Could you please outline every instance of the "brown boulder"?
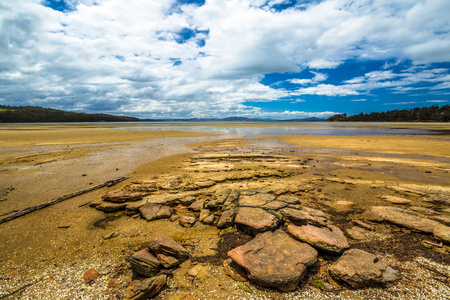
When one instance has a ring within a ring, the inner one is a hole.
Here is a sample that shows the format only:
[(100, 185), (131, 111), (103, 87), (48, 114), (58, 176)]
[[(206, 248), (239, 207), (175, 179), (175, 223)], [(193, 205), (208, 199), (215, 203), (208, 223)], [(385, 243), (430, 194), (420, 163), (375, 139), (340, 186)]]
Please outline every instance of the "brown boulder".
[(339, 281), (344, 282), (353, 288), (361, 288), (373, 286), (386, 286), (398, 279), (398, 273), (386, 264), (383, 260), (379, 259), (373, 254), (357, 249), (352, 249), (345, 252), (339, 260), (334, 263), (329, 269), (329, 272), (332, 277)]
[(146, 203), (146, 204), (140, 207), (139, 211), (142, 217), (143, 218), (148, 221), (165, 218), (170, 218), (171, 214), (171, 212), (170, 207), (157, 204), (150, 203)]
[(251, 241), (243, 245), (228, 252), (228, 255), (240, 266), (245, 269), (248, 279), (262, 286), (273, 287), (285, 292), (294, 290), (298, 284), (303, 278), (308, 266), (310, 266), (316, 262), (318, 254), (317, 251), (307, 244), (297, 241), (281, 230), (273, 232), (266, 232), (258, 235)]
[(102, 200), (106, 201), (119, 203), (136, 201), (142, 199), (143, 195), (142, 193), (136, 192), (130, 192), (119, 190), (115, 190), (117, 191), (113, 191), (109, 192), (102, 197)]
[(240, 207), (236, 216), (235, 220), (235, 224), (244, 231), (248, 231), (254, 233), (258, 233), (266, 231), (273, 230), (277, 228), (280, 220), (274, 215), (260, 208), (246, 207)]
[(130, 264), (133, 269), (138, 273), (145, 276), (150, 277), (154, 276), (158, 271), (160, 264), (159, 260), (155, 257), (146, 249), (142, 249), (131, 256), (130, 260)]
[(301, 226), (289, 225), (287, 229), (292, 236), (300, 241), (305, 242), (311, 245), (317, 249), (325, 251), (334, 254), (341, 254), (344, 250), (349, 248), (349, 245), (347, 239), (343, 233), (338, 227), (331, 225), (321, 228), (310, 225)]

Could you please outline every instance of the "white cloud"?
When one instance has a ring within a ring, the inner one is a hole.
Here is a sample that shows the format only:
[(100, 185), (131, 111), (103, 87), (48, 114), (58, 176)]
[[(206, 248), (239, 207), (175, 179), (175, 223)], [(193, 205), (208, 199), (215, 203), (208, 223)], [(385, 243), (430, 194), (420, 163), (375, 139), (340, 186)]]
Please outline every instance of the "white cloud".
[[(448, 70), (395, 73), (389, 70), (373, 72), (347, 81), (342, 85), (323, 84), (327, 77), (325, 71), (315, 72), (312, 79), (295, 79), (290, 82), (306, 86), (293, 92), (261, 84), (261, 78), (268, 73), (298, 72), (304, 69), (334, 69), (347, 59), (413, 59), (415, 63), (450, 62), (449, 0), (356, 1), (334, 0), (314, 1), (307, 5), (300, 3), (290, 9), (275, 11), (270, 7), (289, 2), (282, 0), (207, 0), (204, 5), (180, 5), (174, 10), (175, 0), (141, 0), (128, 1), (116, 0), (71, 0), (66, 2), (72, 11), (63, 13), (41, 5), (41, 0), (2, 1), (0, 16), (0, 97), (13, 105), (39, 105), (91, 112), (130, 113), (137, 115), (177, 115), (181, 117), (215, 114), (233, 114), (240, 111), (257, 113), (243, 104), (247, 101), (274, 101), (291, 96), (312, 95), (335, 96), (357, 95), (379, 87), (406, 87), (417, 82), (434, 82), (436, 90), (449, 88)], [(180, 38), (182, 29), (193, 35), (189, 40)]]

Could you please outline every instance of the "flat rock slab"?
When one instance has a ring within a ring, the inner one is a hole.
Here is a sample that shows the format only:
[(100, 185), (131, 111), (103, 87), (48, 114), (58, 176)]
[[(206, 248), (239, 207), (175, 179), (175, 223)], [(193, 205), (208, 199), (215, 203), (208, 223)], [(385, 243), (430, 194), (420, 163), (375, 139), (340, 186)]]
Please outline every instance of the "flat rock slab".
[(180, 200), (186, 197), (186, 194), (172, 194), (166, 195), (168, 194), (165, 194), (161, 195), (153, 195), (143, 198), (149, 203), (165, 205), (172, 206), (177, 204), (180, 203)]
[(352, 249), (347, 251), (329, 268), (329, 272), (332, 277), (340, 282), (344, 282), (353, 288), (363, 288), (373, 286), (385, 286), (392, 283), (398, 279), (398, 273), (386, 264), (383, 260), (379, 259), (373, 254), (357, 249)]
[(244, 207), (261, 207), (275, 200), (275, 197), (269, 194), (256, 194), (256, 195), (240, 197), (242, 198), (239, 201), (239, 206)]
[(441, 223), (419, 216), (411, 211), (395, 207), (383, 206), (375, 206), (371, 208), (370, 212), (375, 215), (376, 218), (374, 220), (380, 219), (387, 222), (414, 230), (428, 233), (432, 233), (434, 228), (441, 225)]
[(405, 198), (394, 196), (388, 195), (384, 195), (380, 197), (380, 198), (391, 203), (396, 204), (408, 204), (412, 201)]
[(187, 250), (170, 237), (158, 235), (149, 245), (148, 248), (151, 251), (156, 254), (163, 254), (168, 256), (172, 256), (183, 261), (189, 258), (189, 254)]
[(150, 277), (154, 276), (157, 272), (161, 262), (146, 249), (142, 249), (131, 256), (130, 260), (130, 264), (133, 269), (138, 273), (145, 276)]
[(109, 192), (103, 196), (102, 195), (102, 200), (112, 202), (120, 203), (137, 201), (142, 199), (143, 198), (143, 194), (139, 192), (130, 192), (119, 190), (115, 190), (117, 191), (113, 191)]
[(315, 248), (321, 250), (334, 254), (341, 254), (344, 250), (349, 248), (349, 245), (347, 239), (343, 233), (338, 227), (331, 225), (324, 227), (320, 228), (315, 226), (309, 225), (301, 226), (289, 225), (287, 229), (292, 236), (300, 241), (305, 242), (311, 245)]
[(266, 231), (273, 230), (277, 228), (280, 220), (274, 215), (268, 212), (261, 208), (247, 207), (240, 207), (236, 216), (235, 221), (236, 225), (240, 228), (245, 231), (249, 231), (253, 233), (260, 233)]
[(285, 219), (286, 218), (295, 224), (303, 225), (304, 224), (314, 224), (318, 225), (325, 226), (327, 219), (325, 214), (321, 211), (309, 208), (303, 207), (299, 207), (295, 208), (287, 207), (289, 208), (284, 208), (279, 211), (284, 215)]
[(170, 207), (157, 204), (150, 203), (146, 203), (146, 204), (140, 207), (139, 211), (142, 217), (143, 218), (148, 221), (165, 218), (170, 218), (171, 214), (171, 212)]
[(182, 216), (181, 215), (179, 222), (180, 225), (187, 228), (191, 227), (195, 224), (196, 220), (197, 219), (193, 216), (186, 215)]
[(129, 203), (114, 203), (105, 201), (101, 201), (101, 202), (98, 206), (94, 207), (98, 210), (105, 212), (116, 212), (124, 210), (128, 204)]
[(263, 208), (269, 210), (278, 210), (286, 207), (290, 204), (282, 201), (275, 200), (275, 201), (270, 202), (264, 205)]
[(273, 287), (285, 292), (294, 290), (298, 284), (303, 278), (308, 266), (310, 266), (317, 261), (318, 253), (316, 250), (307, 244), (298, 241), (292, 238), (282, 230), (277, 230), (274, 232), (267, 232), (259, 234), (251, 241), (243, 245), (228, 252), (228, 255), (241, 267), (246, 271), (248, 279), (259, 285), (269, 287)]
[(300, 202), (299, 198), (295, 196), (283, 195), (280, 196), (276, 198), (278, 199), (276, 200), (281, 201), (290, 204), (299, 204)]

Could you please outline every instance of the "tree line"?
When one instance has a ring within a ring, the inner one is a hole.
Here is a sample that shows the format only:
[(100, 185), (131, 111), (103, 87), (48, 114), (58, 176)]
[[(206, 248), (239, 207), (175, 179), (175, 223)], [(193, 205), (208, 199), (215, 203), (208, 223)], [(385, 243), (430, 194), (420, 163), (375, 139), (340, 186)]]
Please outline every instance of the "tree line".
[(347, 114), (337, 114), (329, 118), (327, 121), (350, 121), (373, 122), (450, 122), (450, 106), (448, 105), (442, 106), (435, 105), (428, 107), (418, 107), (410, 109), (396, 110), (381, 112), (375, 112), (368, 114), (361, 113), (357, 115), (348, 116)]
[(117, 116), (105, 114), (92, 114), (71, 112), (53, 109), (34, 106), (14, 106), (0, 105), (0, 123), (29, 123), (34, 122), (38, 123), (47, 122), (130, 122), (141, 121), (137, 118), (124, 116)]

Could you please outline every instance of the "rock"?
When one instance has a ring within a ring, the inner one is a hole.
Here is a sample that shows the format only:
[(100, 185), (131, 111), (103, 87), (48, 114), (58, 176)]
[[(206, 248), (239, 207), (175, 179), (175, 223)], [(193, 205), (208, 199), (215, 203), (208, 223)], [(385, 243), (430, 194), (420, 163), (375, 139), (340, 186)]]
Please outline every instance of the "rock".
[(240, 196), (240, 191), (237, 189), (231, 189), (231, 190), (223, 204), (223, 209), (225, 210), (236, 207)]
[(289, 208), (284, 208), (279, 211), (284, 215), (285, 219), (286, 218), (295, 224), (301, 225), (306, 224), (313, 224), (318, 225), (325, 226), (327, 221), (326, 216), (324, 213), (318, 210), (311, 209), (307, 209), (299, 206), (299, 209)]
[(208, 266), (201, 264), (197, 264), (187, 272), (187, 275), (190, 276), (200, 279), (205, 276), (208, 272), (209, 270)]
[(163, 254), (168, 256), (172, 256), (182, 261), (184, 261), (189, 258), (189, 254), (187, 250), (176, 242), (172, 238), (165, 236), (161, 236), (159, 235), (149, 244), (148, 249), (156, 254)]
[(408, 204), (412, 201), (405, 198), (394, 196), (388, 195), (384, 195), (380, 197), (380, 198), (394, 204)]
[(150, 277), (154, 276), (158, 271), (160, 264), (159, 260), (155, 257), (146, 249), (142, 249), (131, 256), (130, 260), (130, 264), (133, 269), (138, 273), (145, 276)]
[(172, 300), (196, 300), (196, 297), (194, 295), (190, 295), (188, 292), (184, 291), (183, 291), (178, 294), (178, 295), (171, 298), (169, 299)]
[(156, 181), (150, 181), (146, 180), (138, 183), (134, 183), (129, 186), (128, 189), (132, 191), (137, 192), (149, 193), (157, 191), (158, 187), (158, 185)]
[(438, 226), (433, 229), (433, 233), (436, 239), (437, 239), (446, 243), (450, 244), (450, 228), (449, 226), (441, 225), (439, 226)]
[(364, 229), (358, 226), (353, 226), (353, 227), (346, 229), (346, 232), (349, 237), (355, 240), (362, 240), (366, 239), (366, 235), (367, 231)]
[(202, 223), (209, 225), (213, 224), (215, 219), (215, 216), (212, 212), (209, 216), (204, 219)]
[(194, 203), (196, 198), (193, 196), (187, 195), (189, 196), (185, 196), (185, 197), (180, 199), (180, 204), (184, 205), (185, 206), (192, 205), (190, 204)]
[(230, 227), (234, 225), (235, 218), (236, 214), (236, 209), (230, 208), (232, 209), (225, 210), (222, 214), (217, 224), (217, 228), (222, 229)]
[(149, 203), (172, 206), (177, 204), (180, 203), (180, 199), (186, 198), (186, 194), (163, 194), (161, 195), (153, 195), (143, 198)]
[(242, 207), (258, 207), (256, 208), (262, 207), (267, 204), (271, 202), (275, 199), (275, 197), (269, 194), (257, 194), (255, 195), (242, 197), (239, 201), (239, 206)]
[(382, 216), (372, 211), (366, 211), (360, 216), (364, 219), (371, 221), (379, 222), (383, 221), (383, 220)]
[(157, 257), (163, 267), (168, 269), (171, 268), (178, 266), (181, 262), (176, 258), (172, 256), (168, 256), (163, 254), (158, 254)]
[(315, 226), (309, 225), (301, 226), (289, 225), (287, 229), (290, 234), (295, 238), (303, 242), (305, 242), (311, 245), (315, 248), (321, 250), (334, 254), (341, 254), (344, 250), (349, 248), (349, 245), (347, 239), (343, 233), (338, 227), (331, 225), (327, 227), (320, 228)]
[(208, 209), (202, 209), (200, 213), (199, 220), (201, 222), (203, 222), (205, 218), (206, 218), (211, 215), (211, 211)]
[(139, 280), (134, 280), (126, 290), (125, 293), (125, 299), (136, 300), (145, 300), (150, 299), (157, 295), (161, 291), (165, 285), (167, 280), (167, 275), (161, 275), (145, 279), (141, 281)]
[(204, 200), (198, 200), (194, 202), (187, 208), (193, 211), (201, 211), (201, 209), (203, 209), (204, 204)]
[(446, 225), (450, 226), (450, 216), (442, 214), (443, 215), (437, 215), (429, 216), (430, 219), (433, 220), (437, 221)]
[(262, 286), (273, 287), (286, 292), (294, 290), (298, 284), (303, 278), (308, 266), (310, 266), (316, 262), (318, 254), (317, 251), (307, 244), (297, 241), (281, 230), (277, 230), (274, 232), (267, 232), (259, 234), (249, 242), (228, 252), (228, 255), (240, 266), (246, 271), (248, 279)]
[(281, 201), (290, 204), (299, 204), (300, 202), (299, 198), (295, 196), (283, 195), (276, 198), (278, 199), (276, 200)]
[(339, 281), (344, 282), (353, 288), (361, 288), (373, 286), (386, 286), (398, 279), (398, 273), (386, 264), (383, 260), (379, 259), (373, 254), (357, 249), (352, 249), (345, 252), (339, 260), (334, 263), (329, 269), (330, 276)]
[(351, 201), (341, 200), (342, 201), (337, 201), (336, 204), (342, 206), (350, 206), (355, 205), (355, 203)]
[(229, 258), (223, 261), (223, 267), (225, 274), (226, 274), (232, 278), (233, 280), (243, 282), (247, 281), (245, 270), (238, 265), (230, 258)]
[(142, 193), (138, 192), (130, 192), (119, 190), (115, 190), (117, 191), (113, 191), (109, 192), (102, 197), (102, 200), (106, 201), (119, 203), (130, 202), (136, 201), (142, 199), (143, 195)]
[(171, 214), (171, 212), (170, 207), (161, 205), (159, 204), (147, 203), (138, 209), (142, 217), (143, 218), (148, 221), (165, 218), (170, 218)]
[(197, 219), (193, 216), (183, 215), (185, 216), (181, 216), (179, 222), (180, 225), (187, 228), (191, 227), (195, 224), (196, 220)]
[(275, 201), (270, 202), (264, 205), (263, 208), (269, 210), (278, 210), (286, 207), (290, 204), (285, 202), (275, 200)]
[(98, 271), (94, 269), (91, 268), (86, 271), (83, 276), (83, 279), (86, 284), (90, 283), (96, 280), (100, 275)]
[(273, 230), (277, 228), (280, 220), (274, 215), (260, 208), (246, 207), (240, 207), (236, 216), (235, 220), (235, 224), (244, 231), (248, 231), (254, 233), (258, 233), (270, 230)]
[(139, 208), (145, 205), (148, 202), (145, 200), (141, 200), (139, 201), (128, 203), (128, 204), (125, 209), (128, 215), (132, 215), (137, 213), (139, 212)]
[(205, 188), (210, 187), (216, 184), (216, 182), (215, 181), (206, 179), (207, 180), (203, 180), (195, 181), (194, 184), (196, 186), (199, 188)]
[(105, 212), (116, 212), (124, 210), (128, 204), (126, 203), (115, 203), (104, 201), (102, 201), (99, 206), (94, 207), (98, 210)]
[(389, 222), (393, 224), (401, 226), (414, 230), (428, 233), (432, 233), (435, 227), (441, 225), (439, 222), (424, 218), (417, 215), (411, 211), (395, 207), (383, 206), (375, 206), (371, 208), (371, 211), (381, 217), (383, 221)]

